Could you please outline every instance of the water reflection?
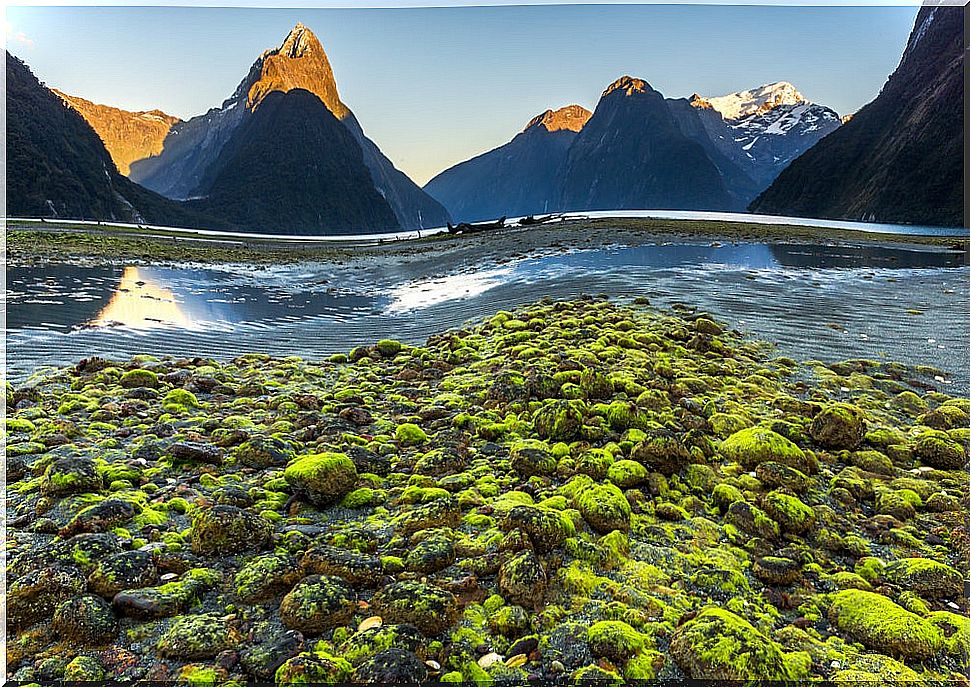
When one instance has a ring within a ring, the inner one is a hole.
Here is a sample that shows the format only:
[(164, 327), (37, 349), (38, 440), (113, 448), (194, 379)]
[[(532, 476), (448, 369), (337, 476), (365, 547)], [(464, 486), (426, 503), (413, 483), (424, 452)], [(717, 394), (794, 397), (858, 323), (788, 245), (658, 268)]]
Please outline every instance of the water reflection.
[(95, 317), (86, 324), (93, 327), (106, 326), (124, 326), (136, 329), (148, 329), (166, 326), (173, 326), (185, 329), (194, 329), (199, 326), (180, 306), (171, 290), (163, 286), (151, 272), (134, 266), (124, 267), (120, 282), (112, 294), (108, 303)]

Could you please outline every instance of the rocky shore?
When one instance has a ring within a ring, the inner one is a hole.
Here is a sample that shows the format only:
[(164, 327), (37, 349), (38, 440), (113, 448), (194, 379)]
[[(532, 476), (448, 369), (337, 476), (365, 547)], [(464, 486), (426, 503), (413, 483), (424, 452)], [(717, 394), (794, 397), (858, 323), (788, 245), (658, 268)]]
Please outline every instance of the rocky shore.
[(94, 358), (7, 391), (7, 677), (18, 681), (161, 680), (189, 684), (359, 682), (706, 679), (965, 682), (970, 674), (970, 621), (967, 616), (970, 401), (939, 392), (932, 370), (864, 359), (829, 365), (774, 356), (768, 344), (744, 339), (700, 311), (658, 311), (642, 300), (623, 305), (592, 297), (569, 302), (544, 301), (410, 347), (389, 338), (323, 362), (252, 354), (227, 362), (140, 356), (124, 363)]

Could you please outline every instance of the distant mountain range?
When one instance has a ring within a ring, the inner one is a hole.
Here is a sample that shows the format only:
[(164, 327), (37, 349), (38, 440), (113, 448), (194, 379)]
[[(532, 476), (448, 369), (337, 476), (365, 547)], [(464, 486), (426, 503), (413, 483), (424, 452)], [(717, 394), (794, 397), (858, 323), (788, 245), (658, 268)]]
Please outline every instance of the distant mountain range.
[[(340, 100), (330, 63), (317, 37), (300, 23), (289, 33), (279, 48), (262, 53), (228, 101), (203, 115), (184, 122), (161, 112), (128, 112), (48, 90), (34, 80), (36, 87), (64, 101), (81, 116), (71, 123), (77, 137), (85, 127), (110, 155), (108, 162), (129, 194), (141, 192), (148, 198), (166, 197), (170, 212), (150, 221), (170, 225), (191, 218), (192, 225), (290, 234), (368, 233), (444, 225), (450, 218), (446, 210), (392, 165), (365, 133), (351, 111)], [(73, 152), (67, 135), (57, 143), (45, 137), (51, 132), (43, 119), (35, 126), (24, 123), (36, 154), (49, 153), (54, 157), (25, 161), (20, 177), (26, 194), (44, 197), (39, 205), (14, 198), (11, 207), (34, 207), (30, 215), (119, 219), (127, 214), (104, 200), (77, 210), (75, 193), (68, 203), (42, 170), (67, 164), (60, 158)], [(80, 178), (92, 170), (89, 165), (63, 171)], [(100, 174), (80, 185), (88, 189), (104, 185)], [(16, 102), (21, 91), (12, 91), (7, 96)], [(97, 197), (112, 198), (113, 194), (102, 190)], [(118, 171), (129, 173), (127, 180)]]
[(770, 214), (939, 225), (959, 225), (963, 224), (964, 58), (964, 7), (924, 6), (920, 10), (900, 63), (876, 99), (858, 111), (846, 124), (796, 160), (751, 205), (751, 211)]
[(628, 209), (721, 210), (927, 224), (960, 224), (963, 219), (963, 33), (961, 8), (922, 7), (899, 65), (877, 98), (850, 118), (806, 99), (791, 83), (779, 82), (721, 96), (668, 99), (643, 80), (625, 75), (605, 89), (592, 113), (577, 104), (540, 113), (506, 144), (442, 171), (421, 189), (387, 160), (340, 98), (331, 65), (317, 37), (298, 23), (278, 48), (262, 53), (223, 105), (184, 122), (159, 110), (129, 112), (45, 88), (23, 63), (7, 54), (7, 205), (10, 216), (80, 218), (293, 234), (367, 233), (440, 226), (451, 220), (465, 221), (565, 211)]
[[(538, 116), (509, 143), (441, 172), (424, 189), (444, 205), (454, 217), (467, 220), (571, 210), (641, 209), (743, 210), (791, 161), (841, 124), (839, 116), (829, 108), (808, 102), (790, 83), (782, 82), (714, 98), (666, 99), (642, 79), (625, 76), (608, 87), (591, 115), (577, 104)], [(543, 125), (566, 112), (574, 113), (570, 128)]]

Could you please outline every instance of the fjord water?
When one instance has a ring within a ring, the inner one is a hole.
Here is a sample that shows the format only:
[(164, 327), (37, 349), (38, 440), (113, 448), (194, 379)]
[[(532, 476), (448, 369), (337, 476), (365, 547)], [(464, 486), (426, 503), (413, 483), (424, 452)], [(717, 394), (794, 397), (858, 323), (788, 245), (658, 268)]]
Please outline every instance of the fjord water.
[(685, 304), (712, 313), (741, 331), (776, 343), (779, 353), (797, 358), (830, 361), (864, 357), (943, 369), (948, 392), (970, 389), (970, 353), (966, 336), (970, 270), (962, 253), (890, 247), (841, 247), (789, 244), (675, 244), (546, 252), (484, 267), (446, 264), (429, 257), (362, 262), (300, 264), (292, 266), (91, 266), (56, 264), (8, 268), (8, 368), (11, 379), (22, 380), (44, 366), (71, 364), (93, 354), (121, 360), (139, 354), (227, 358), (254, 351), (316, 359), (388, 336), (418, 344), (432, 334), (543, 297), (572, 298), (582, 294), (604, 294), (623, 299), (645, 296), (655, 305)]

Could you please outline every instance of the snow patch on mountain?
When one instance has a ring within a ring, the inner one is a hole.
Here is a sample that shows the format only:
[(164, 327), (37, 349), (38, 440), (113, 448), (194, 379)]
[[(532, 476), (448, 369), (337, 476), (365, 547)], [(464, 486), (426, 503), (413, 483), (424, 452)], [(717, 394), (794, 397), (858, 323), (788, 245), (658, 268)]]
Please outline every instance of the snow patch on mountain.
[(800, 92), (789, 82), (777, 82), (752, 89), (715, 97), (697, 99), (694, 104), (695, 108), (706, 105), (716, 110), (727, 120), (734, 120), (765, 112), (777, 107), (785, 105), (796, 105), (808, 102)]

